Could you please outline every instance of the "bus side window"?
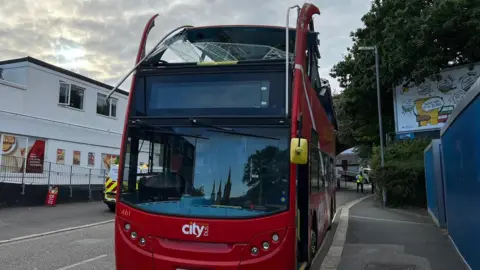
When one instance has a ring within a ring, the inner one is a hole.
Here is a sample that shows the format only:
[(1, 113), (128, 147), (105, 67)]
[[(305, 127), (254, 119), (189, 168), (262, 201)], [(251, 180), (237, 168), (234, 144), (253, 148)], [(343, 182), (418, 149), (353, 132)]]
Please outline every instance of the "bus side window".
[(316, 132), (312, 128), (311, 135), (311, 139), (309, 156), (310, 178), (310, 192), (311, 194), (318, 193), (320, 190), (321, 185), (320, 184), (321, 173), (320, 166), (320, 161), (318, 145), (318, 136)]
[(318, 193), (320, 187), (319, 178), (320, 175), (319, 170), (320, 165), (319, 167), (318, 149), (312, 145), (310, 145), (309, 165), (310, 173), (310, 192), (311, 194)]
[(331, 181), (332, 185), (335, 185), (336, 183), (336, 169), (335, 162), (334, 158), (330, 158), (331, 170)]
[(330, 161), (330, 157), (326, 154), (324, 154), (325, 168), (325, 172), (326, 184), (330, 185), (329, 184), (331, 181), (331, 174), (330, 170), (331, 166)]
[(320, 167), (321, 165), (321, 171), (320, 176), (321, 174), (321, 181), (320, 186), (323, 190), (324, 189), (326, 185), (326, 181), (328, 181), (328, 167), (326, 162), (325, 161), (326, 154), (322, 151), (320, 151), (320, 155), (321, 162)]

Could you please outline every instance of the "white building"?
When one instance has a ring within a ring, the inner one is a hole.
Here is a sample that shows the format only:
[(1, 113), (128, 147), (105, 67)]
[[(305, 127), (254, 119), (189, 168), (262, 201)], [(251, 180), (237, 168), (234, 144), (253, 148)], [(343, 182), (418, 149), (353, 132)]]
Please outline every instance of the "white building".
[(81, 167), (100, 169), (105, 167), (103, 160), (110, 159), (111, 155), (115, 156), (119, 154), (125, 114), (128, 96), (128, 92), (122, 91), (113, 94), (114, 101), (109, 104), (105, 102), (106, 93), (113, 87), (78, 74), (30, 57), (0, 62), (0, 69), (3, 69), (0, 80), (0, 143), (2, 150), (0, 157), (0, 166), (13, 166), (6, 163), (16, 159), (21, 160), (26, 164), (14, 164), (20, 171), (24, 168), (30, 169), (46, 161), (56, 163)]

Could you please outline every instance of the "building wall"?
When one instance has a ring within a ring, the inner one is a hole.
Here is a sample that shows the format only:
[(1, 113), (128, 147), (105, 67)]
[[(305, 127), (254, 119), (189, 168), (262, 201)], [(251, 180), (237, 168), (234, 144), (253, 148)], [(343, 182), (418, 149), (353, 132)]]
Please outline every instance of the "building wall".
[[(107, 117), (96, 113), (97, 97), (97, 93), (107, 94), (110, 90), (80, 80), (46, 68), (30, 63), (26, 62), (22, 64), (19, 63), (1, 66), (4, 70), (3, 74), (4, 80), (25, 86), (27, 90), (23, 92), (22, 99), (22, 106), (19, 107), (17, 103), (9, 102), (2, 105), (1, 110), (36, 116), (85, 126), (89, 128), (103, 129), (118, 133), (122, 132), (124, 118), (128, 97), (121, 94), (116, 93), (112, 96), (118, 99), (117, 108), (117, 117)], [(59, 98), (60, 80), (70, 84), (74, 84), (85, 89), (84, 104), (84, 110), (62, 106), (58, 104)], [(7, 92), (7, 97), (11, 94)]]
[[(100, 160), (102, 154), (119, 154), (125, 112), (128, 96), (116, 93), (112, 96), (117, 99), (116, 118), (97, 114), (97, 93), (107, 94), (110, 90), (29, 62), (22, 62), (3, 65), (3, 78), (7, 81), (0, 81), (0, 124), (0, 134), (9, 135), (15, 135), (19, 137), (33, 137), (46, 140), (45, 153), (45, 161), (57, 162), (57, 149), (65, 149), (65, 157), (64, 164), (72, 166), (73, 158), (73, 151), (80, 151), (80, 166), (85, 167), (102, 168)], [(64, 82), (84, 88), (83, 110), (59, 105), (60, 80)], [(92, 167), (88, 162), (88, 152), (94, 153), (95, 162)]]
[(0, 66), (3, 70), (3, 76), (4, 80), (20, 85), (26, 86), (27, 84), (28, 74), (27, 76), (28, 69), (25, 67), (28, 67), (28, 62), (24, 62), (20, 63), (16, 63), (1, 65)]
[(21, 85), (10, 81), (0, 80), (0, 94), (2, 98), (0, 98), (0, 110), (5, 110), (11, 107), (14, 103), (17, 109), (17, 110), (24, 111), (24, 104), (23, 99), (26, 92), (26, 85)]
[(105, 169), (105, 166), (101, 163), (103, 162), (102, 157), (105, 158), (105, 154), (117, 156), (121, 153), (119, 148), (112, 148), (103, 146), (84, 144), (75, 143), (55, 140), (49, 140), (46, 149), (46, 159), (53, 162), (57, 163), (61, 163), (57, 158), (58, 149), (64, 149), (64, 164), (69, 165), (73, 165), (74, 161), (74, 151), (80, 151), (80, 164), (76, 166), (84, 167), (99, 168)]

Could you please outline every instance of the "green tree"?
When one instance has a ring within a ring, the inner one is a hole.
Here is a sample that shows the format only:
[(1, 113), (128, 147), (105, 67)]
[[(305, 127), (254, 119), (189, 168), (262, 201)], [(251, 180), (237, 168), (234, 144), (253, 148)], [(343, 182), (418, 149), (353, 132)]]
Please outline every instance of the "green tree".
[[(288, 184), (289, 158), (288, 150), (282, 150), (274, 146), (268, 146), (260, 150), (258, 150), (249, 157), (249, 162), (245, 163), (244, 170), (243, 181), (250, 188), (247, 193), (247, 197), (256, 199), (261, 197), (263, 198), (268, 197), (268, 194), (273, 194)], [(254, 200), (258, 203), (261, 202)]]
[(365, 26), (350, 33), (354, 43), (343, 60), (336, 64), (331, 71), (331, 76), (337, 79), (344, 90), (336, 99), (336, 108), (341, 128), (345, 128), (338, 134), (343, 144), (359, 146), (362, 158), (369, 155), (374, 144), (379, 144), (375, 63), (374, 53), (358, 50), (358, 46), (368, 46), (377, 45), (379, 49), (380, 63), (383, 125), (385, 133), (394, 132), (393, 107), (393, 87), (402, 84), (417, 84), (437, 73), (444, 67), (480, 61), (480, 35), (478, 31), (480, 24), (480, 6), (476, 0), (375, 0), (372, 4), (370, 11), (361, 18)]
[(378, 185), (386, 188), (387, 192), (387, 204), (390, 206), (403, 206), (407, 205), (425, 207), (426, 205), (426, 195), (424, 161), (424, 150), (430, 142), (429, 140), (418, 139), (414, 140), (399, 141), (388, 145), (385, 149), (385, 164), (383, 168), (380, 167), (380, 155), (378, 147), (374, 147), (371, 163), (372, 172), (371, 177)]
[(204, 187), (202, 186), (198, 188), (193, 187), (192, 189), (191, 196), (199, 197), (203, 197), (205, 196)]

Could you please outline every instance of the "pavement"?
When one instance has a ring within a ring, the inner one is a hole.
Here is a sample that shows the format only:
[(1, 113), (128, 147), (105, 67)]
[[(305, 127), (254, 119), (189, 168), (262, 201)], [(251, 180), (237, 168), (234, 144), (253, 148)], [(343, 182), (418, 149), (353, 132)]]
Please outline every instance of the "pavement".
[(347, 204), (337, 213), (335, 234), (320, 267), (311, 269), (331, 270), (329, 269), (346, 270), (427, 270), (433, 269), (438, 270), (458, 270), (469, 269), (458, 254), (450, 241), (446, 232), (440, 229), (435, 225), (426, 211), (417, 209), (413, 210), (401, 210), (385, 208), (370, 195)]
[(316, 256), (314, 259), (310, 268), (311, 270), (315, 270), (320, 269), (322, 263), (326, 256), (333, 241), (334, 235), (337, 229), (338, 225), (338, 216), (340, 212), (341, 214), (341, 209), (345, 207), (349, 203), (358, 199), (360, 199), (366, 196), (366, 194), (356, 193), (354, 188), (350, 187), (343, 187), (343, 184), (341, 189), (337, 190), (336, 194), (337, 210), (337, 215), (334, 220), (331, 230), (328, 231), (323, 243), (320, 247)]

